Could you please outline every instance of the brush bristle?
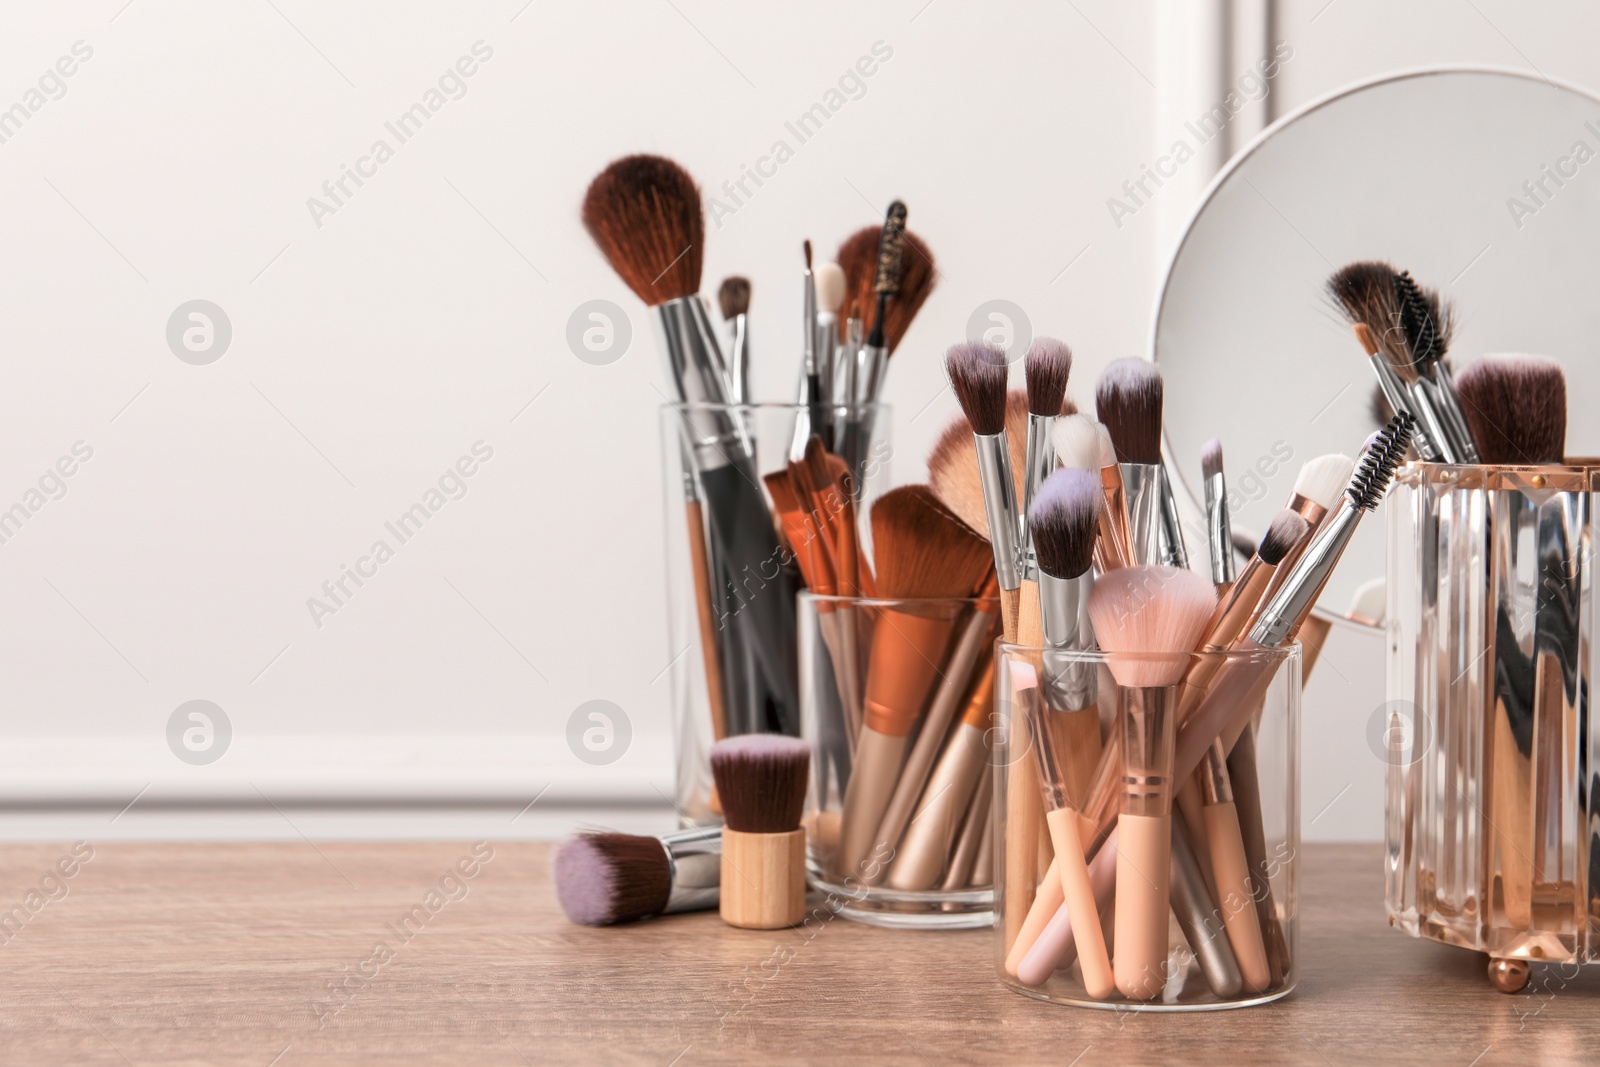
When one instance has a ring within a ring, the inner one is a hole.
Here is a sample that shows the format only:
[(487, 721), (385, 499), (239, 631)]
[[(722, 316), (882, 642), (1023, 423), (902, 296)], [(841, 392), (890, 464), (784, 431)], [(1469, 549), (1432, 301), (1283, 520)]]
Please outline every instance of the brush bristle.
[(585, 833), (559, 846), (553, 861), (553, 880), (560, 905), (570, 921), (583, 925), (600, 926), (646, 918), (660, 914), (667, 906), (672, 889), (671, 862), (661, 841), (653, 837), (612, 833)]
[(1008, 369), (1004, 351), (994, 344), (963, 342), (949, 347), (946, 356), (947, 374), (959, 404), (976, 434), (989, 437), (1004, 431)]
[(1223, 448), (1219, 438), (1213, 438), (1205, 443), (1201, 452), (1201, 463), (1203, 477), (1207, 480), (1224, 473)]
[(1293, 489), (1294, 493), (1314, 502), (1326, 509), (1332, 509), (1342, 491), (1348, 483), (1356, 462), (1346, 455), (1334, 453), (1314, 458), (1303, 465), (1296, 478)]
[(1038, 564), (1043, 572), (1059, 579), (1077, 578), (1088, 570), (1092, 564), (1100, 509), (1104, 494), (1098, 474), (1078, 467), (1069, 466), (1052, 473), (1039, 488), (1028, 517)]
[(1464, 369), (1455, 380), (1462, 410), (1482, 463), (1511, 465), (1562, 463), (1564, 458), (1567, 411), (1566, 384), (1561, 365), (1545, 357), (1526, 355), (1495, 355), (1483, 357)]
[(1025, 356), (1024, 363), (1026, 388), (1031, 413), (1041, 416), (1059, 415), (1066, 392), (1072, 361), (1072, 355), (1067, 345), (1053, 338), (1040, 337), (1033, 340)]
[(1052, 431), (1052, 443), (1057, 457), (1062, 466), (1098, 472), (1101, 467), (1101, 440), (1099, 424), (1085, 415), (1076, 414), (1058, 419)]
[[(946, 426), (937, 439), (928, 459), (929, 483), (942, 503), (975, 532), (987, 538), (987, 524), (980, 476), (972, 440), (973, 430), (964, 414), (957, 414)], [(1025, 452), (1028, 409), (1026, 394), (1019, 389), (1007, 393), (1006, 414), (1007, 440), (1017, 499), (1024, 499)]]
[(813, 269), (813, 276), (817, 297), (817, 304), (819, 312), (837, 313), (844, 299), (845, 285), (844, 272), (836, 262), (821, 262)]
[(907, 210), (903, 202), (896, 200), (889, 205), (881, 232), (875, 271), (874, 294), (893, 296), (899, 292), (903, 274)]
[(1380, 385), (1374, 385), (1369, 397), (1368, 410), (1373, 423), (1379, 426), (1384, 425), (1395, 413)]
[(800, 739), (776, 734), (744, 734), (717, 741), (710, 750), (711, 767), (727, 828), (744, 833), (787, 833), (799, 827), (806, 792), (809, 763), (809, 745)]
[[(873, 323), (877, 302), (875, 283), (881, 229), (875, 226), (862, 228), (853, 234), (841, 245), (836, 259), (845, 275), (845, 296), (839, 312), (839, 341), (845, 342), (848, 319), (859, 319), (868, 330)], [(904, 251), (901, 260), (901, 277), (898, 291), (888, 305), (883, 325), (888, 351), (893, 354), (937, 282), (931, 250), (913, 231), (905, 230), (903, 236)]]
[(1375, 509), (1385, 493), (1399, 464), (1403, 459), (1415, 426), (1415, 421), (1407, 412), (1395, 416), (1365, 449), (1346, 489), (1347, 495), (1356, 506), (1369, 511)]
[(1097, 578), (1087, 609), (1099, 644), (1107, 656), (1107, 663), (1118, 684), (1125, 687), (1157, 687), (1174, 685), (1181, 679), (1189, 663), (1188, 654), (1198, 646), (1217, 603), (1215, 587), (1209, 579), (1189, 570), (1162, 566), (1136, 566), (1116, 569)]
[(1163, 381), (1160, 373), (1153, 363), (1138, 358), (1124, 358), (1112, 362), (1102, 374), (1097, 386), (1097, 413), (1099, 420), (1109, 431), (1119, 461), (1125, 463), (1157, 464), (1161, 462), (1160, 449), (1163, 400)]
[(879, 595), (891, 599), (968, 597), (983, 583), (994, 562), (988, 540), (944, 505), (928, 485), (908, 485), (888, 491), (873, 504), (871, 514)]
[(691, 176), (680, 165), (657, 155), (632, 155), (611, 163), (589, 186), (581, 211), (584, 225), (613, 269), (639, 298), (652, 307), (699, 292), (704, 246), (704, 219), (699, 190)]
[(736, 275), (725, 278), (719, 287), (718, 294), (719, 309), (724, 319), (729, 320), (748, 312), (751, 289), (751, 284), (748, 278)]
[(1100, 443), (1100, 464), (1102, 468), (1114, 465), (1117, 461), (1115, 446), (1108, 429), (1101, 423), (1095, 423)]
[(810, 239), (803, 239), (803, 257), (805, 266), (808, 271), (812, 268), (812, 245)]
[(1399, 314), (1399, 328), (1410, 363), (1421, 373), (1431, 374), (1431, 368), (1443, 358), (1453, 335), (1454, 309), (1437, 291), (1420, 286), (1407, 271), (1398, 271), (1393, 280)]
[(1283, 509), (1273, 519), (1255, 551), (1264, 564), (1277, 566), (1306, 535), (1309, 529), (1308, 522), (1298, 513), (1289, 509)]

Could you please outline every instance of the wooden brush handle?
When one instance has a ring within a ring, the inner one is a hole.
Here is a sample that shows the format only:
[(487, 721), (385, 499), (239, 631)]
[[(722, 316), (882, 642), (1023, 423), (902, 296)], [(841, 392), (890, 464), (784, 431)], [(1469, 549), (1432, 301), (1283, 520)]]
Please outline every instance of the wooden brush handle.
[(1008, 643), (1017, 643), (1021, 593), (1020, 588), (1009, 590), (1002, 588), (999, 593), (1001, 603), (1003, 631), (1004, 640)]
[(719, 741), (727, 735), (727, 725), (721, 671), (718, 658), (717, 635), (711, 600), (708, 556), (701, 504), (695, 500), (686, 503), (686, 511), (692, 579), (696, 602), (703, 666), (706, 678), (707, 696), (714, 738)]
[(722, 835), (720, 914), (725, 922), (736, 927), (751, 929), (780, 929), (798, 924), (805, 917), (805, 829), (798, 829), (785, 833), (759, 834), (739, 832), (724, 828)]
[(1042, 647), (1044, 643), (1041, 608), (1039, 597), (1039, 587), (1037, 581), (1023, 580), (1019, 588), (1019, 598), (1015, 644), (1031, 647)]

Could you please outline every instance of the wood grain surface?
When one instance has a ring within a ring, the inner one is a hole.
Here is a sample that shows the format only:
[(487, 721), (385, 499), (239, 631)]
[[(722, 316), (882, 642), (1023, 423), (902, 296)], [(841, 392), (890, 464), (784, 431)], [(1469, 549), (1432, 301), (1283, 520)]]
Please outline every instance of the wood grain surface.
[[(993, 978), (989, 933), (895, 933), (836, 920), (814, 931), (734, 931), (709, 912), (601, 931), (569, 925), (553, 900), (543, 844), (400, 843), (299, 842), (266, 844), (102, 844), (81, 864), (69, 845), (7, 845), (0, 859), (0, 1064), (239, 1064), (257, 1067), (406, 1063), (496, 1065), (601, 1063), (666, 1065), (827, 1063), (916, 1064), (1319, 1064), (1540, 1065), (1594, 1063), (1600, 1042), (1600, 974), (1545, 969), (1521, 997), (1491, 990), (1477, 955), (1407, 938), (1386, 926), (1377, 846), (1306, 846), (1302, 868), (1302, 975), (1297, 992), (1270, 1007), (1198, 1015), (1120, 1015), (1039, 1004), (1003, 989)], [(350, 993), (341, 1005), (327, 986), (354, 973)]]

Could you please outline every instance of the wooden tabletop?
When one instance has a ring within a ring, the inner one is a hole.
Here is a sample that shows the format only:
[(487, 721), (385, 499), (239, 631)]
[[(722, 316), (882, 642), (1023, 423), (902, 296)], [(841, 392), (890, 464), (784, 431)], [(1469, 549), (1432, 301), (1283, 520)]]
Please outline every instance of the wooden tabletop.
[[(989, 933), (896, 933), (837, 920), (816, 933), (734, 931), (709, 913), (603, 930), (573, 927), (561, 916), (550, 889), (548, 844), (299, 842), (264, 844), (107, 844), (88, 846), (8, 845), (0, 858), (0, 1064), (238, 1064), (262, 1067), (401, 1063), (491, 1065), (606, 1063), (686, 1067), (703, 1063), (1060, 1064), (1427, 1064), (1451, 1067), (1593, 1063), (1600, 1044), (1600, 972), (1562, 983), (1552, 968), (1545, 991), (1506, 997), (1487, 986), (1480, 956), (1404, 937), (1385, 923), (1377, 846), (1304, 846), (1302, 975), (1297, 992), (1269, 1007), (1195, 1015), (1118, 1015), (1037, 1003), (1003, 989), (992, 976)], [(328, 986), (351, 975), (343, 1002)]]

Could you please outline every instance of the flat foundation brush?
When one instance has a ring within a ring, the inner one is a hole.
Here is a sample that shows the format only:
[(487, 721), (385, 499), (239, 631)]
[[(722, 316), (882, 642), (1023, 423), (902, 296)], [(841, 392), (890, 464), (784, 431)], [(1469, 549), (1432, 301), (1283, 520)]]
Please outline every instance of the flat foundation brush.
[(1161, 563), (1187, 569), (1188, 561), (1177, 510), (1161, 458), (1163, 379), (1152, 362), (1131, 358), (1113, 361), (1102, 374), (1096, 389), (1097, 412), (1114, 445), (1124, 485), (1130, 545), (1134, 560), (1142, 564)]
[(705, 827), (656, 837), (602, 832), (585, 833), (559, 846), (553, 860), (553, 876), (558, 900), (569, 920), (580, 925), (605, 926), (679, 912), (705, 910), (719, 905), (721, 827)]
[(1225, 596), (1237, 573), (1237, 562), (1234, 554), (1221, 440), (1213, 438), (1202, 447), (1201, 460), (1211, 575), (1219, 597)]
[[(758, 685), (748, 694), (724, 691), (731, 716), (745, 727), (799, 734), (793, 583), (789, 574), (780, 568), (769, 581), (765, 571), (778, 556), (778, 543), (761, 490), (750, 441), (736, 419), (720, 405), (730, 401), (726, 373), (715, 331), (699, 293), (704, 245), (704, 217), (698, 188), (685, 170), (661, 156), (633, 155), (612, 163), (589, 185), (582, 208), (583, 223), (610, 264), (631, 290), (654, 309), (677, 398), (687, 404), (682, 427), (684, 447), (697, 474), (708, 518), (719, 587), (738, 601), (732, 624), (759, 671)], [(760, 591), (745, 598), (754, 583)]]

